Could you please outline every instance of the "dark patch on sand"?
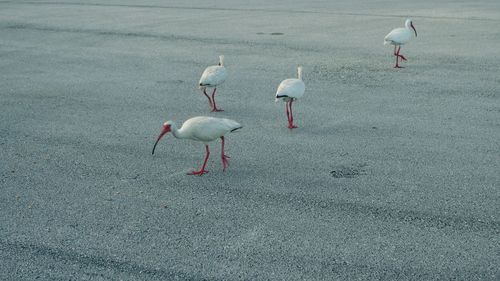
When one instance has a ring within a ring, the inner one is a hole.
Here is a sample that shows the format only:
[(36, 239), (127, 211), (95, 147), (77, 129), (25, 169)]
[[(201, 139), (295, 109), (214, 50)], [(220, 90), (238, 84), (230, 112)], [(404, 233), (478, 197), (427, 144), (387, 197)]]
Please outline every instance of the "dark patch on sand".
[(367, 171), (363, 168), (367, 166), (367, 164), (362, 163), (364, 164), (357, 164), (351, 165), (345, 166), (347, 165), (341, 165), (334, 168), (330, 173), (334, 178), (354, 178), (359, 176), (360, 175), (365, 175)]
[(270, 36), (284, 35), (284, 33), (278, 32), (266, 33), (262, 32), (258, 32), (255, 34), (260, 35), (272, 35)]

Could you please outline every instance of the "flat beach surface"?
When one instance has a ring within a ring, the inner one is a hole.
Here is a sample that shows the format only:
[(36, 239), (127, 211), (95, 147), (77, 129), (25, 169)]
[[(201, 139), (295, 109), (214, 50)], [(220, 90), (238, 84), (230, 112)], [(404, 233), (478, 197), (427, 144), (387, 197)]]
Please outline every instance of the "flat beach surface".
[[(0, 280), (420, 280), (443, 279), (466, 280), (498, 280), (500, 276), (500, 1), (325, 1), (219, 1), (60, 1), (0, 1)], [(231, 156), (229, 169), (222, 172), (219, 140), (210, 144), (209, 173), (202, 177), (185, 175), (202, 164), (203, 144), (165, 136), (152, 157), (151, 150), (162, 123), (170, 119), (178, 123), (197, 115), (224, 117), (239, 121), (245, 128), (226, 137), (226, 153)], [(224, 54), (229, 78), (218, 90), (217, 104), (226, 111), (210, 114), (206, 99), (196, 86), (204, 67), (217, 63), (219, 54)], [(295, 130), (287, 129), (283, 103), (274, 103), (274, 94), (281, 80), (295, 77), (298, 63), (304, 66), (305, 97), (294, 104)], [(408, 59), (404, 69), (393, 70), (392, 47), (383, 45), (383, 37), (393, 28), (402, 27), (407, 16), (412, 18), (419, 35), (400, 50)]]

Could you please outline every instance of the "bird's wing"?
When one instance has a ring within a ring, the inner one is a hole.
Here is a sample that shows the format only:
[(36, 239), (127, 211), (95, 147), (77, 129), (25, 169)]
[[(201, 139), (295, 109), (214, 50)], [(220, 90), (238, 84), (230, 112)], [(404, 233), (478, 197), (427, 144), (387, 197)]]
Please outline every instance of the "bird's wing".
[(283, 81), (282, 81), (278, 87), (276, 94), (276, 98), (288, 97), (293, 98), (300, 98), (303, 96), (305, 89), (305, 85), (303, 81), (299, 79), (287, 79)]
[(201, 86), (216, 86), (222, 84), (225, 80), (227, 76), (227, 74), (226, 70), (224, 66), (220, 66), (216, 65), (218, 66), (213, 66), (207, 67), (203, 73), (199, 82), (200, 87)]
[(228, 132), (236, 130), (242, 127), (238, 122), (228, 119), (222, 118), (218, 118), (203, 116), (199, 116), (187, 120), (182, 126), (185, 130), (189, 132), (193, 139), (206, 142), (214, 140), (224, 135)]
[(384, 39), (384, 44), (393, 43), (400, 44), (404, 44), (408, 42), (410, 38), (410, 33), (408, 29), (404, 28), (396, 28), (386, 35)]

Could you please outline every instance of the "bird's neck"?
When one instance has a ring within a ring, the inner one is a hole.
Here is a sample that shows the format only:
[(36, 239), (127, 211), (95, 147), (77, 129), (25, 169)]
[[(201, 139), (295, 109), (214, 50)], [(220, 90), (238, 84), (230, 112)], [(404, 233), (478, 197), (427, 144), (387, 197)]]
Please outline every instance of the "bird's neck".
[(180, 128), (179, 130), (174, 122), (171, 126), (171, 130), (174, 137), (180, 139), (186, 138), (187, 137), (184, 131), (181, 126), (181, 130)]
[(300, 66), (297, 70), (297, 76), (299, 80), (302, 80), (302, 69)]

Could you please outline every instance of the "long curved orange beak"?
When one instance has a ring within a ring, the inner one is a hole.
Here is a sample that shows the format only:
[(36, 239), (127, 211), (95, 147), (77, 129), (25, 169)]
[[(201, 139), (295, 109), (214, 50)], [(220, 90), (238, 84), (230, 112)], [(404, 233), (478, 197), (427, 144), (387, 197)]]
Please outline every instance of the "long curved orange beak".
[(413, 27), (413, 23), (411, 23), (411, 26), (414, 31), (416, 38), (417, 36), (417, 32), (414, 26)]
[(152, 156), (154, 154), (155, 150), (156, 147), (158, 143), (163, 136), (169, 132), (170, 132), (170, 126), (163, 126), (163, 128), (159, 136), (158, 136), (153, 148), (152, 152)]

